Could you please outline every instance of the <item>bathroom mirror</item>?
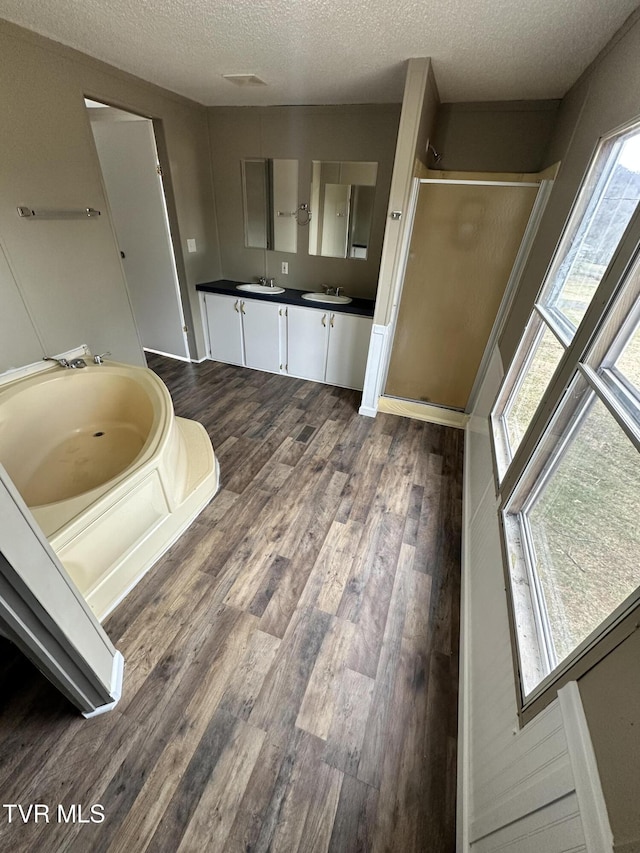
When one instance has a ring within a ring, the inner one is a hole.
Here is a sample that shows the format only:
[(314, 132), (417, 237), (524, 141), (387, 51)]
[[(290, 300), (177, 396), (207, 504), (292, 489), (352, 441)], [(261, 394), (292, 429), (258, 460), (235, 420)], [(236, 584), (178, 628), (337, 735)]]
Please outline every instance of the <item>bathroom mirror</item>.
[(245, 241), (245, 247), (258, 248), (295, 253), (297, 249), (297, 227), (296, 212), (298, 205), (298, 160), (285, 159), (250, 158), (241, 161)]
[(312, 177), (310, 205), (312, 216), (309, 227), (309, 254), (342, 258), (366, 259), (369, 245), (378, 164), (374, 162), (326, 161), (312, 161)]

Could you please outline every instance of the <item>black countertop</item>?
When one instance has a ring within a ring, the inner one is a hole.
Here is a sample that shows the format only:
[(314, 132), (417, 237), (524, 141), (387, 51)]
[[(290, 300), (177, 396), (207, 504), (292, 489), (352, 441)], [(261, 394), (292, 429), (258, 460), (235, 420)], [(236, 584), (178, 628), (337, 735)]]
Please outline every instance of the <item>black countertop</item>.
[(346, 304), (326, 303), (318, 303), (302, 299), (302, 294), (310, 291), (303, 291), (290, 288), (286, 288), (284, 292), (271, 295), (238, 290), (236, 285), (246, 283), (227, 280), (219, 280), (212, 282), (197, 284), (196, 289), (200, 291), (235, 296), (239, 298), (273, 302), (299, 306), (327, 311), (373, 317), (375, 304), (374, 300), (352, 297), (352, 301)]

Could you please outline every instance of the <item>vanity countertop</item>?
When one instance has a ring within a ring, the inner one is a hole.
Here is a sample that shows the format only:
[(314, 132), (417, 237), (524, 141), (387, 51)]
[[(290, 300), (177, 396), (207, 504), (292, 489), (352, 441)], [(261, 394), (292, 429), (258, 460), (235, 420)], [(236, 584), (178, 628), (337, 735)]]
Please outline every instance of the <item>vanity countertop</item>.
[(239, 282), (228, 280), (219, 280), (196, 285), (196, 289), (200, 291), (234, 296), (244, 299), (266, 301), (299, 306), (338, 313), (354, 314), (362, 316), (373, 317), (375, 304), (374, 300), (352, 297), (352, 301), (348, 304), (322, 303), (312, 303), (302, 299), (302, 293), (309, 292), (290, 288), (285, 288), (284, 292), (272, 295), (268, 294), (261, 294), (237, 290), (237, 285), (246, 282)]

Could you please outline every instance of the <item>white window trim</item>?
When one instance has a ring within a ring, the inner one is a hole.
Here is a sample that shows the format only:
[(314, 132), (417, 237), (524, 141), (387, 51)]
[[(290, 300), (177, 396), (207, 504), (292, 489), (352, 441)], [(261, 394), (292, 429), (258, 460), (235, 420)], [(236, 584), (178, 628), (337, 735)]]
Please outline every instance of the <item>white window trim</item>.
[[(640, 611), (640, 586), (559, 665), (554, 666), (554, 652), (543, 602), (544, 598), (527, 555), (527, 525), (513, 520), (532, 503), (561, 457), (564, 449), (589, 407), (588, 402), (573, 403), (572, 425), (559, 443), (549, 439), (549, 427), (556, 413), (569, 407), (565, 396), (570, 386), (580, 381), (604, 404), (636, 448), (640, 451), (640, 400), (634, 390), (612, 366), (640, 315), (640, 273), (630, 282), (627, 278), (635, 264), (640, 271), (640, 208), (638, 204), (578, 329), (571, 329), (561, 320), (558, 312), (550, 310), (536, 301), (514, 359), (521, 369), (508, 370), (492, 411), (491, 429), (504, 563), (521, 723), (526, 722), (556, 696), (559, 687), (583, 673), (637, 628)], [(512, 458), (503, 416), (525, 373), (521, 366), (532, 358), (534, 341), (540, 333), (536, 327), (540, 321), (552, 331), (565, 350), (533, 419)], [(537, 653), (520, 648), (516, 622), (523, 619), (522, 600), (529, 596), (529, 631), (534, 625), (539, 648)], [(525, 696), (520, 667), (541, 671), (552, 670)], [(510, 570), (508, 557), (521, 549), (518, 568)], [(559, 251), (571, 226), (573, 210), (559, 245)], [(540, 293), (546, 286), (555, 261), (556, 252)], [(581, 209), (579, 193), (574, 209)], [(623, 283), (628, 292), (620, 296)], [(513, 534), (514, 524), (518, 525), (519, 533)], [(525, 501), (521, 493), (530, 490)]]

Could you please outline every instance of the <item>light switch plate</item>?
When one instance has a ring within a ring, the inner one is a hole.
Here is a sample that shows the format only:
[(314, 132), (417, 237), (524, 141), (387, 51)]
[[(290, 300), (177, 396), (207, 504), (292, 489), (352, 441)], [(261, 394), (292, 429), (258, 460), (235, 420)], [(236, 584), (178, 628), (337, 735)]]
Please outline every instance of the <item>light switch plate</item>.
[(288, 274), (288, 262), (284, 261), (283, 261), (281, 265), (281, 270), (282, 274)]
[(196, 246), (196, 242), (195, 238), (188, 238), (187, 241), (187, 249), (189, 253), (194, 253), (197, 251)]

